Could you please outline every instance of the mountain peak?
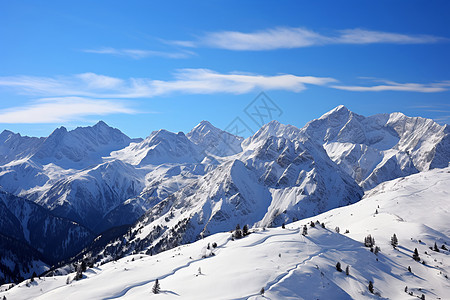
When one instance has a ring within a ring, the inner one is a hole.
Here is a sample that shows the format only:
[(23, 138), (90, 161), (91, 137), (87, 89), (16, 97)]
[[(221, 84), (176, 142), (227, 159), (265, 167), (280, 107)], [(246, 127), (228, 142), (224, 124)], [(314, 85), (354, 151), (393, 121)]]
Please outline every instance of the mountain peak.
[(203, 120), (191, 130), (188, 134), (189, 137), (195, 136), (197, 134), (205, 134), (209, 132), (219, 133), (221, 130), (212, 125), (209, 121)]
[(287, 124), (283, 124), (276, 120), (273, 120), (268, 123), (264, 125), (252, 136), (246, 139), (243, 143), (243, 148), (250, 147), (254, 147), (258, 144), (265, 141), (268, 137), (282, 137), (290, 140), (293, 139), (300, 139), (300, 129), (292, 125)]
[(68, 131), (66, 127), (62, 126), (58, 128), (57, 128), (51, 133), (47, 139), (50, 138), (60, 137), (61, 136), (67, 133)]
[(101, 120), (97, 122), (93, 127), (111, 127), (105, 123), (105, 122)]
[(242, 151), (241, 145), (242, 137), (235, 136), (212, 125), (210, 122), (203, 120), (196, 126), (186, 135), (188, 139), (205, 151), (211, 154), (219, 156), (227, 156), (235, 154)]
[(349, 109), (343, 105), (340, 105), (322, 115), (319, 119), (323, 119), (327, 118), (331, 116), (342, 116), (347, 115), (352, 112)]
[(201, 126), (214, 127), (210, 122), (206, 120), (202, 120), (197, 126)]

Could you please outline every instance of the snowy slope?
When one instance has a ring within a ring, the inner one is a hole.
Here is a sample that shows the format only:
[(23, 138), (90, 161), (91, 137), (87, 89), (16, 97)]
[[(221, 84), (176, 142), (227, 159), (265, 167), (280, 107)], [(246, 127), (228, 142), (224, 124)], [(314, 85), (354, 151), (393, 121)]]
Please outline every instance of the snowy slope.
[[(151, 256), (139, 253), (89, 269), (85, 272), (82, 281), (71, 281), (74, 274), (69, 275), (69, 284), (66, 284), (67, 276), (39, 279), (28, 288), (24, 282), (8, 291), (0, 293), (10, 299), (138, 299), (146, 298), (163, 299), (377, 299), (415, 299), (423, 294), (428, 299), (446, 299), (450, 293), (450, 254), (449, 250), (432, 251), (435, 241), (439, 247), (450, 244), (449, 234), (450, 222), (448, 217), (450, 186), (450, 167), (421, 173), (385, 183), (370, 191), (364, 199), (355, 204), (335, 209), (315, 217), (290, 224), (285, 228), (259, 229), (245, 238), (232, 241), (230, 233), (219, 233), (193, 243)], [(376, 255), (361, 243), (367, 234), (372, 234), (376, 244), (382, 250)], [(313, 229), (309, 224), (307, 236), (302, 235), (303, 225), (316, 220), (323, 222), (326, 228), (316, 225)], [(161, 294), (155, 295), (151, 291), (156, 279), (161, 283)], [(390, 238), (395, 232), (400, 242), (395, 250), (390, 244)], [(421, 261), (417, 262), (412, 259), (413, 248), (418, 248)], [(373, 282), (375, 296), (368, 291), (369, 280)], [(338, 272), (335, 266), (338, 261), (345, 272)], [(337, 225), (341, 228), (340, 234), (334, 230)], [(406, 286), (413, 297), (404, 292)], [(264, 296), (259, 295), (261, 288), (265, 290)], [(349, 265), (349, 275), (344, 274)], [(211, 246), (217, 242), (217, 249)], [(343, 233), (346, 228), (350, 233)]]

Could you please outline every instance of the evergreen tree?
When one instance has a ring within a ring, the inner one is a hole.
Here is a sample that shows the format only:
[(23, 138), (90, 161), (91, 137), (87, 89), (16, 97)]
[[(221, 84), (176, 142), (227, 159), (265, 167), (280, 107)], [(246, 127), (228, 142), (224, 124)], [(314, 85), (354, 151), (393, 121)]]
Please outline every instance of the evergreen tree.
[(411, 272), (412, 272), (411, 268), (412, 267), (408, 266), (408, 271)]
[(391, 245), (395, 248), (397, 245), (398, 247), (398, 239), (395, 233), (394, 233), (392, 237), (391, 238)]
[(74, 279), (78, 281), (78, 280), (82, 279), (82, 269), (81, 264), (78, 264), (76, 268), (76, 274)]
[(423, 294), (422, 293), (421, 300), (425, 300), (425, 295)]
[(240, 226), (241, 225), (237, 224), (235, 229), (234, 236), (234, 237), (238, 239), (241, 238), (242, 238), (242, 232), (240, 228)]
[(311, 227), (315, 227), (315, 224), (312, 220), (310, 224)]
[(368, 289), (370, 293), (374, 293), (374, 289), (373, 282), (371, 281), (369, 281)]
[(339, 227), (335, 227), (335, 231), (338, 233), (340, 233), (340, 228)]
[(325, 224), (322, 222), (321, 224), (322, 228), (325, 228)]
[(285, 223), (282, 223), (282, 227), (281, 225), (282, 229), (285, 229)]
[(406, 294), (408, 291), (408, 287), (406, 285), (404, 290)]
[(342, 270), (340, 262), (337, 262), (336, 266), (336, 270), (340, 272), (342, 272)]
[(417, 249), (416, 247), (413, 254), (413, 259), (416, 261), (420, 261), (420, 257)]
[(160, 286), (159, 281), (157, 278), (152, 289), (152, 292), (155, 294), (159, 294), (160, 292)]
[(380, 249), (380, 247), (376, 246), (374, 252), (374, 254), (378, 255), (377, 254), (379, 253)]
[(261, 288), (260, 293), (262, 295), (264, 295), (265, 291), (264, 288), (265, 287)]
[(435, 241), (434, 248), (433, 250), (437, 252), (440, 252), (439, 247), (438, 249), (437, 245)]
[(70, 276), (68, 276), (66, 280), (66, 283), (67, 285), (70, 284)]
[(347, 264), (346, 269), (345, 271), (347, 276), (349, 276), (349, 264), (348, 266)]
[(87, 268), (87, 265), (85, 261), (83, 260), (81, 263), (81, 268), (82, 272), (85, 272)]
[(442, 250), (447, 250), (446, 246), (443, 244), (441, 247)]
[(369, 235), (365, 237), (364, 241), (364, 245), (367, 247), (373, 247), (375, 244), (375, 240), (369, 233)]
[(242, 231), (243, 232), (243, 236), (245, 236), (249, 234), (249, 229), (247, 224), (245, 224)]
[(303, 231), (302, 233), (305, 237), (307, 234), (307, 226), (305, 225), (303, 227)]

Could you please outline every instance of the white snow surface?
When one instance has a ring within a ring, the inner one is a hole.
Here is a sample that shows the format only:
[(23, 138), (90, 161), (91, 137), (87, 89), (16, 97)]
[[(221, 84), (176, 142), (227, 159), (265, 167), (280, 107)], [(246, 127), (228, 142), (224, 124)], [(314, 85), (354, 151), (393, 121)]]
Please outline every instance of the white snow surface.
[[(68, 276), (58, 276), (38, 279), (28, 288), (24, 282), (7, 291), (0, 292), (0, 298), (4, 295), (9, 299), (266, 299), (418, 299), (405, 293), (405, 285), (417, 298), (423, 294), (429, 299), (447, 299), (450, 294), (450, 253), (447, 249), (436, 252), (429, 249), (436, 243), (440, 248), (444, 243), (449, 249), (450, 241), (450, 197), (450, 167), (420, 173), (383, 183), (368, 192), (362, 200), (349, 206), (334, 209), (317, 216), (289, 224), (286, 228), (256, 229), (249, 236), (233, 241), (229, 232), (215, 234), (191, 244), (178, 247), (153, 256), (138, 254), (127, 256), (115, 262), (110, 262), (87, 270), (81, 281), (72, 281), (73, 273), (69, 275), (69, 284), (65, 284)], [(381, 251), (376, 255), (363, 245), (362, 241), (368, 234), (372, 235)], [(323, 222), (326, 228), (317, 225), (313, 228), (308, 225), (308, 235), (302, 236), (302, 226), (316, 220)], [(151, 292), (156, 278), (161, 284), (161, 293), (156, 295)], [(390, 238), (395, 232), (400, 243), (395, 250), (390, 244)], [(413, 261), (412, 256), (414, 248), (418, 250), (422, 262)], [(368, 291), (369, 280), (373, 282), (375, 295)], [(335, 267), (337, 262), (341, 263), (344, 272), (338, 272)], [(345, 269), (348, 265), (350, 275), (346, 276)], [(265, 291), (264, 297), (259, 294), (262, 287)], [(335, 231), (336, 226), (340, 226), (340, 234)], [(214, 241), (219, 247), (212, 248)], [(413, 272), (407, 271), (409, 265)]]

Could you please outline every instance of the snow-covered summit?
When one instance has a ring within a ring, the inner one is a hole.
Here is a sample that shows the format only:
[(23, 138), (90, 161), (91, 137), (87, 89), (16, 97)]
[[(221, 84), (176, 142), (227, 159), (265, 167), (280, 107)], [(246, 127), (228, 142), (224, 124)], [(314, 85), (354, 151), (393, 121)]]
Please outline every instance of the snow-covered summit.
[(325, 149), (330, 157), (366, 189), (370, 188), (384, 181), (437, 167), (446, 167), (450, 159), (450, 153), (449, 149), (450, 141), (448, 125), (441, 126), (432, 120), (418, 117), (408, 117), (401, 113), (381, 114), (366, 117), (353, 113), (343, 106), (339, 106), (317, 119), (311, 121), (301, 129), (301, 135), (310, 139), (323, 143)]
[(65, 167), (78, 168), (82, 168), (99, 161), (103, 156), (107, 156), (112, 151), (121, 149), (129, 145), (132, 140), (127, 136), (117, 129), (110, 127), (102, 121), (90, 127), (79, 127), (73, 130), (69, 131), (64, 127), (57, 128), (50, 136), (45, 139), (34, 154), (33, 158), (44, 164), (51, 163), (59, 164)]
[(200, 148), (189, 139), (186, 136), (183, 132), (175, 133), (162, 129), (161, 130), (155, 131), (140, 143), (132, 143), (127, 147), (121, 150), (112, 153), (111, 156), (115, 158), (136, 166), (151, 165), (158, 165), (168, 163), (199, 163), (203, 160), (203, 155)]
[(249, 150), (254, 149), (259, 146), (263, 143), (270, 137), (280, 137), (284, 138), (288, 140), (302, 140), (302, 137), (300, 133), (300, 129), (292, 125), (286, 125), (279, 122), (274, 120), (264, 125), (252, 136), (243, 141), (242, 145), (244, 149)]
[(206, 121), (202, 121), (196, 126), (186, 135), (191, 141), (197, 145), (206, 153), (222, 157), (225, 156), (233, 155), (242, 151), (241, 144), (243, 138), (231, 134), (213, 126), (210, 122)]

